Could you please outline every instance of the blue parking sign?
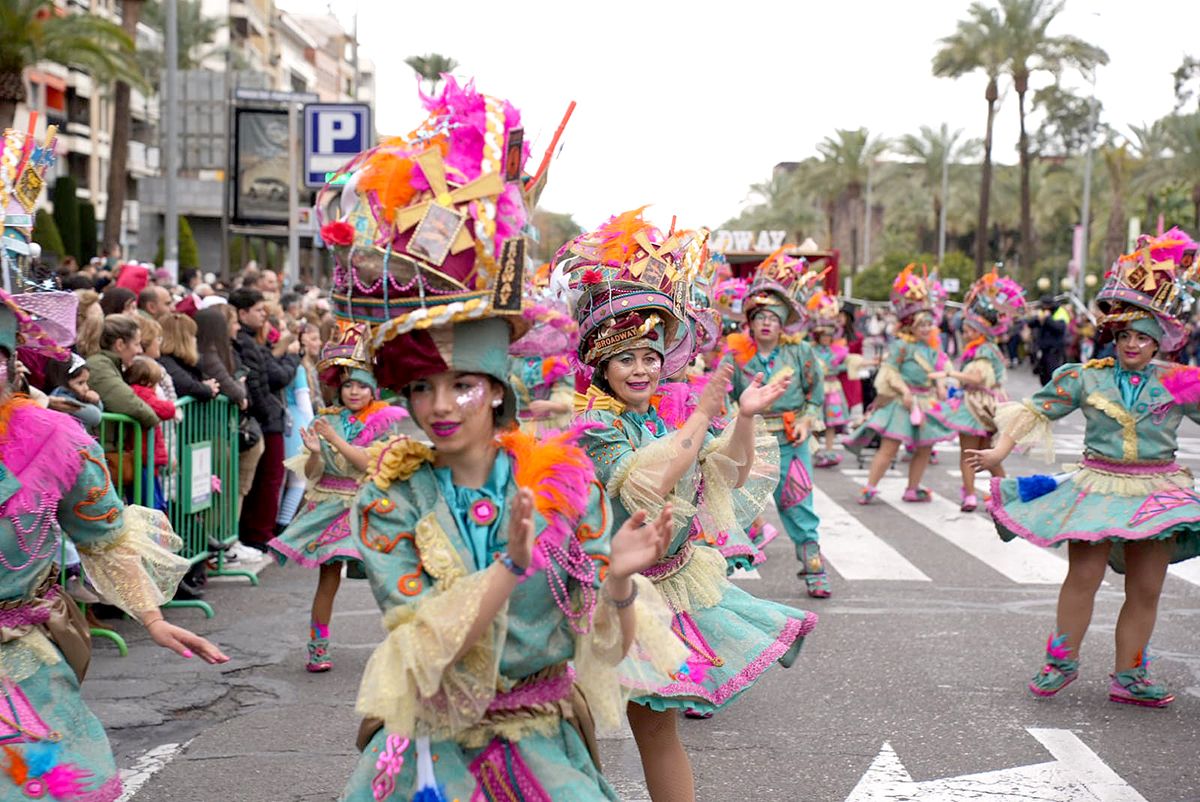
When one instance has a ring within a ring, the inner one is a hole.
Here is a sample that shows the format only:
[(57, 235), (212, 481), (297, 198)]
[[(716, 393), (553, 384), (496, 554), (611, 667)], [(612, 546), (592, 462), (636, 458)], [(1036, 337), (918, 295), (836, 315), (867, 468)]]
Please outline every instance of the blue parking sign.
[(341, 167), (357, 154), (371, 146), (373, 135), (370, 106), (362, 103), (329, 104), (308, 104), (304, 106), (304, 161), (305, 185), (310, 188), (321, 188), (326, 182), (326, 174)]

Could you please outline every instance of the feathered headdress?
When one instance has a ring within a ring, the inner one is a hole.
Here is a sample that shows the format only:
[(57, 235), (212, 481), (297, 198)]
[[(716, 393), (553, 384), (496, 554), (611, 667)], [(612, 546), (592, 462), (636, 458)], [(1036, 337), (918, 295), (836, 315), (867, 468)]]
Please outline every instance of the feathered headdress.
[(841, 326), (840, 314), (841, 308), (840, 300), (836, 295), (821, 289), (811, 294), (805, 305), (811, 329), (815, 331), (824, 331), (837, 332)]
[(664, 356), (663, 375), (670, 375), (685, 366), (692, 356), (693, 336), (687, 321), (691, 282), (703, 264), (703, 246), (708, 232), (663, 232), (643, 218), (644, 207), (611, 217), (605, 224), (566, 243), (556, 256), (552, 280), (572, 303), (580, 334), (579, 357), (586, 364), (594, 366), (620, 352), (639, 347), (650, 347)]
[(1200, 273), (1196, 263), (1197, 245), (1188, 234), (1176, 227), (1158, 237), (1140, 236), (1135, 251), (1121, 256), (1105, 276), (1105, 282), (1095, 300), (1103, 313), (1099, 324), (1110, 332), (1127, 327), (1134, 328), (1155, 338), (1164, 353), (1177, 351), (1187, 340), (1186, 320), (1200, 288)]
[(900, 273), (893, 282), (890, 294), (890, 304), (898, 319), (902, 322), (922, 312), (930, 312), (932, 308), (931, 285), (927, 269), (922, 265), (919, 270), (915, 264), (910, 263)]
[(794, 246), (785, 245), (768, 256), (756, 269), (743, 301), (743, 311), (747, 318), (751, 317), (756, 309), (763, 308), (769, 309), (779, 316), (785, 328), (792, 329), (800, 327), (807, 323), (804, 307), (811, 294), (817, 290), (827, 271), (813, 271), (805, 258), (789, 255)]
[(964, 301), (964, 313), (965, 323), (982, 334), (992, 338), (1001, 337), (1009, 331), (1013, 321), (1024, 310), (1026, 302), (1023, 288), (1011, 278), (1002, 276), (994, 269), (973, 283)]

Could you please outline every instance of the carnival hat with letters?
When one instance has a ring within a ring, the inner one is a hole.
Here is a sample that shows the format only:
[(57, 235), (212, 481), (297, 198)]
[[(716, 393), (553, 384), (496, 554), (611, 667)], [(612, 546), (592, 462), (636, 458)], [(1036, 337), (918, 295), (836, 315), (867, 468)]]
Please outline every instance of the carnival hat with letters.
[(1200, 271), (1196, 263), (1198, 245), (1189, 235), (1176, 227), (1158, 237), (1140, 236), (1135, 251), (1121, 256), (1105, 276), (1105, 282), (1095, 299), (1101, 311), (1100, 326), (1109, 334), (1124, 328), (1130, 328), (1154, 338), (1163, 352), (1171, 353), (1183, 346), (1188, 336), (1186, 321), (1200, 289)]
[(579, 357), (584, 364), (594, 367), (619, 353), (639, 347), (650, 348), (663, 356), (663, 376), (673, 375), (690, 361), (694, 343), (692, 330), (687, 323), (691, 283), (701, 266), (703, 243), (696, 232), (663, 232), (642, 217), (644, 207), (614, 216), (594, 231), (583, 234), (565, 245), (556, 256), (554, 271), (573, 307), (580, 334)]
[(1009, 331), (1014, 319), (1025, 309), (1026, 302), (1023, 288), (1011, 278), (1002, 276), (994, 269), (973, 283), (964, 301), (964, 323), (989, 338), (1001, 337)]
[(933, 302), (931, 291), (933, 283), (923, 265), (918, 272), (916, 264), (910, 263), (901, 271), (893, 282), (889, 298), (892, 311), (903, 324), (921, 312), (931, 313)]
[(348, 381), (357, 381), (377, 390), (377, 382), (373, 374), (369, 342), (369, 327), (364, 323), (351, 323), (344, 321), (339, 321), (337, 329), (329, 341), (322, 348), (316, 366), (319, 378), (327, 385), (337, 387)]
[(765, 309), (776, 314), (785, 328), (804, 324), (805, 317), (802, 305), (812, 282), (812, 276), (807, 274), (807, 261), (801, 257), (794, 257), (786, 254), (793, 246), (785, 245), (771, 254), (756, 268), (742, 305), (746, 320), (752, 319), (758, 310)]

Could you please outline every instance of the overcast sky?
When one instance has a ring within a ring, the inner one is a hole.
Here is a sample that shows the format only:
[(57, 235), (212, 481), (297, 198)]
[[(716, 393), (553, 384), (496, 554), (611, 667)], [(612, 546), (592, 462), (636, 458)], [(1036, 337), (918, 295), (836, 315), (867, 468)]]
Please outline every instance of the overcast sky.
[[(815, 145), (838, 128), (866, 127), (873, 133), (896, 136), (945, 123), (982, 138), (986, 114), (982, 75), (953, 80), (932, 78), (930, 66), (939, 38), (952, 33), (969, 0), (871, 0), (692, 2), (610, 0), (601, 4), (577, 1), (425, 3), (341, 0), (332, 7), (348, 29), (357, 6), (361, 53), (375, 61), (378, 76), (377, 127), (383, 135), (409, 131), (422, 115), (406, 56), (438, 52), (458, 60), (457, 76), (475, 78), (480, 91), (509, 99), (523, 112), (525, 136), (538, 160), (570, 100), (578, 103), (540, 206), (569, 213), (584, 227), (595, 226), (610, 214), (651, 203), (650, 217), (666, 226), (674, 213), (682, 226), (717, 226), (744, 208), (750, 184), (767, 179), (775, 163), (816, 156)], [(1200, 4), (1171, 0), (1070, 0), (1050, 31), (1077, 35), (1108, 50), (1111, 62), (1099, 71), (1096, 88), (1107, 122), (1121, 128), (1154, 120), (1173, 109), (1172, 75), (1200, 28)], [(997, 160), (1015, 163), (1018, 128), (1015, 95), (1006, 81), (995, 130)], [(284, 10), (322, 14), (329, 6), (321, 0), (276, 0)], [(1087, 89), (1078, 75), (1063, 82)]]

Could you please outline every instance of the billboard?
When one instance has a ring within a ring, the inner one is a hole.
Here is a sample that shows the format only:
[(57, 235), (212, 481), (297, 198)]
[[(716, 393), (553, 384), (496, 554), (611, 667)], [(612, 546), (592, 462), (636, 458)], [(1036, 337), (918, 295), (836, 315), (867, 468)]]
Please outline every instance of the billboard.
[(290, 182), (288, 117), (286, 110), (237, 109), (235, 113), (235, 128), (233, 218), (238, 223), (259, 223), (288, 224), (288, 198)]

